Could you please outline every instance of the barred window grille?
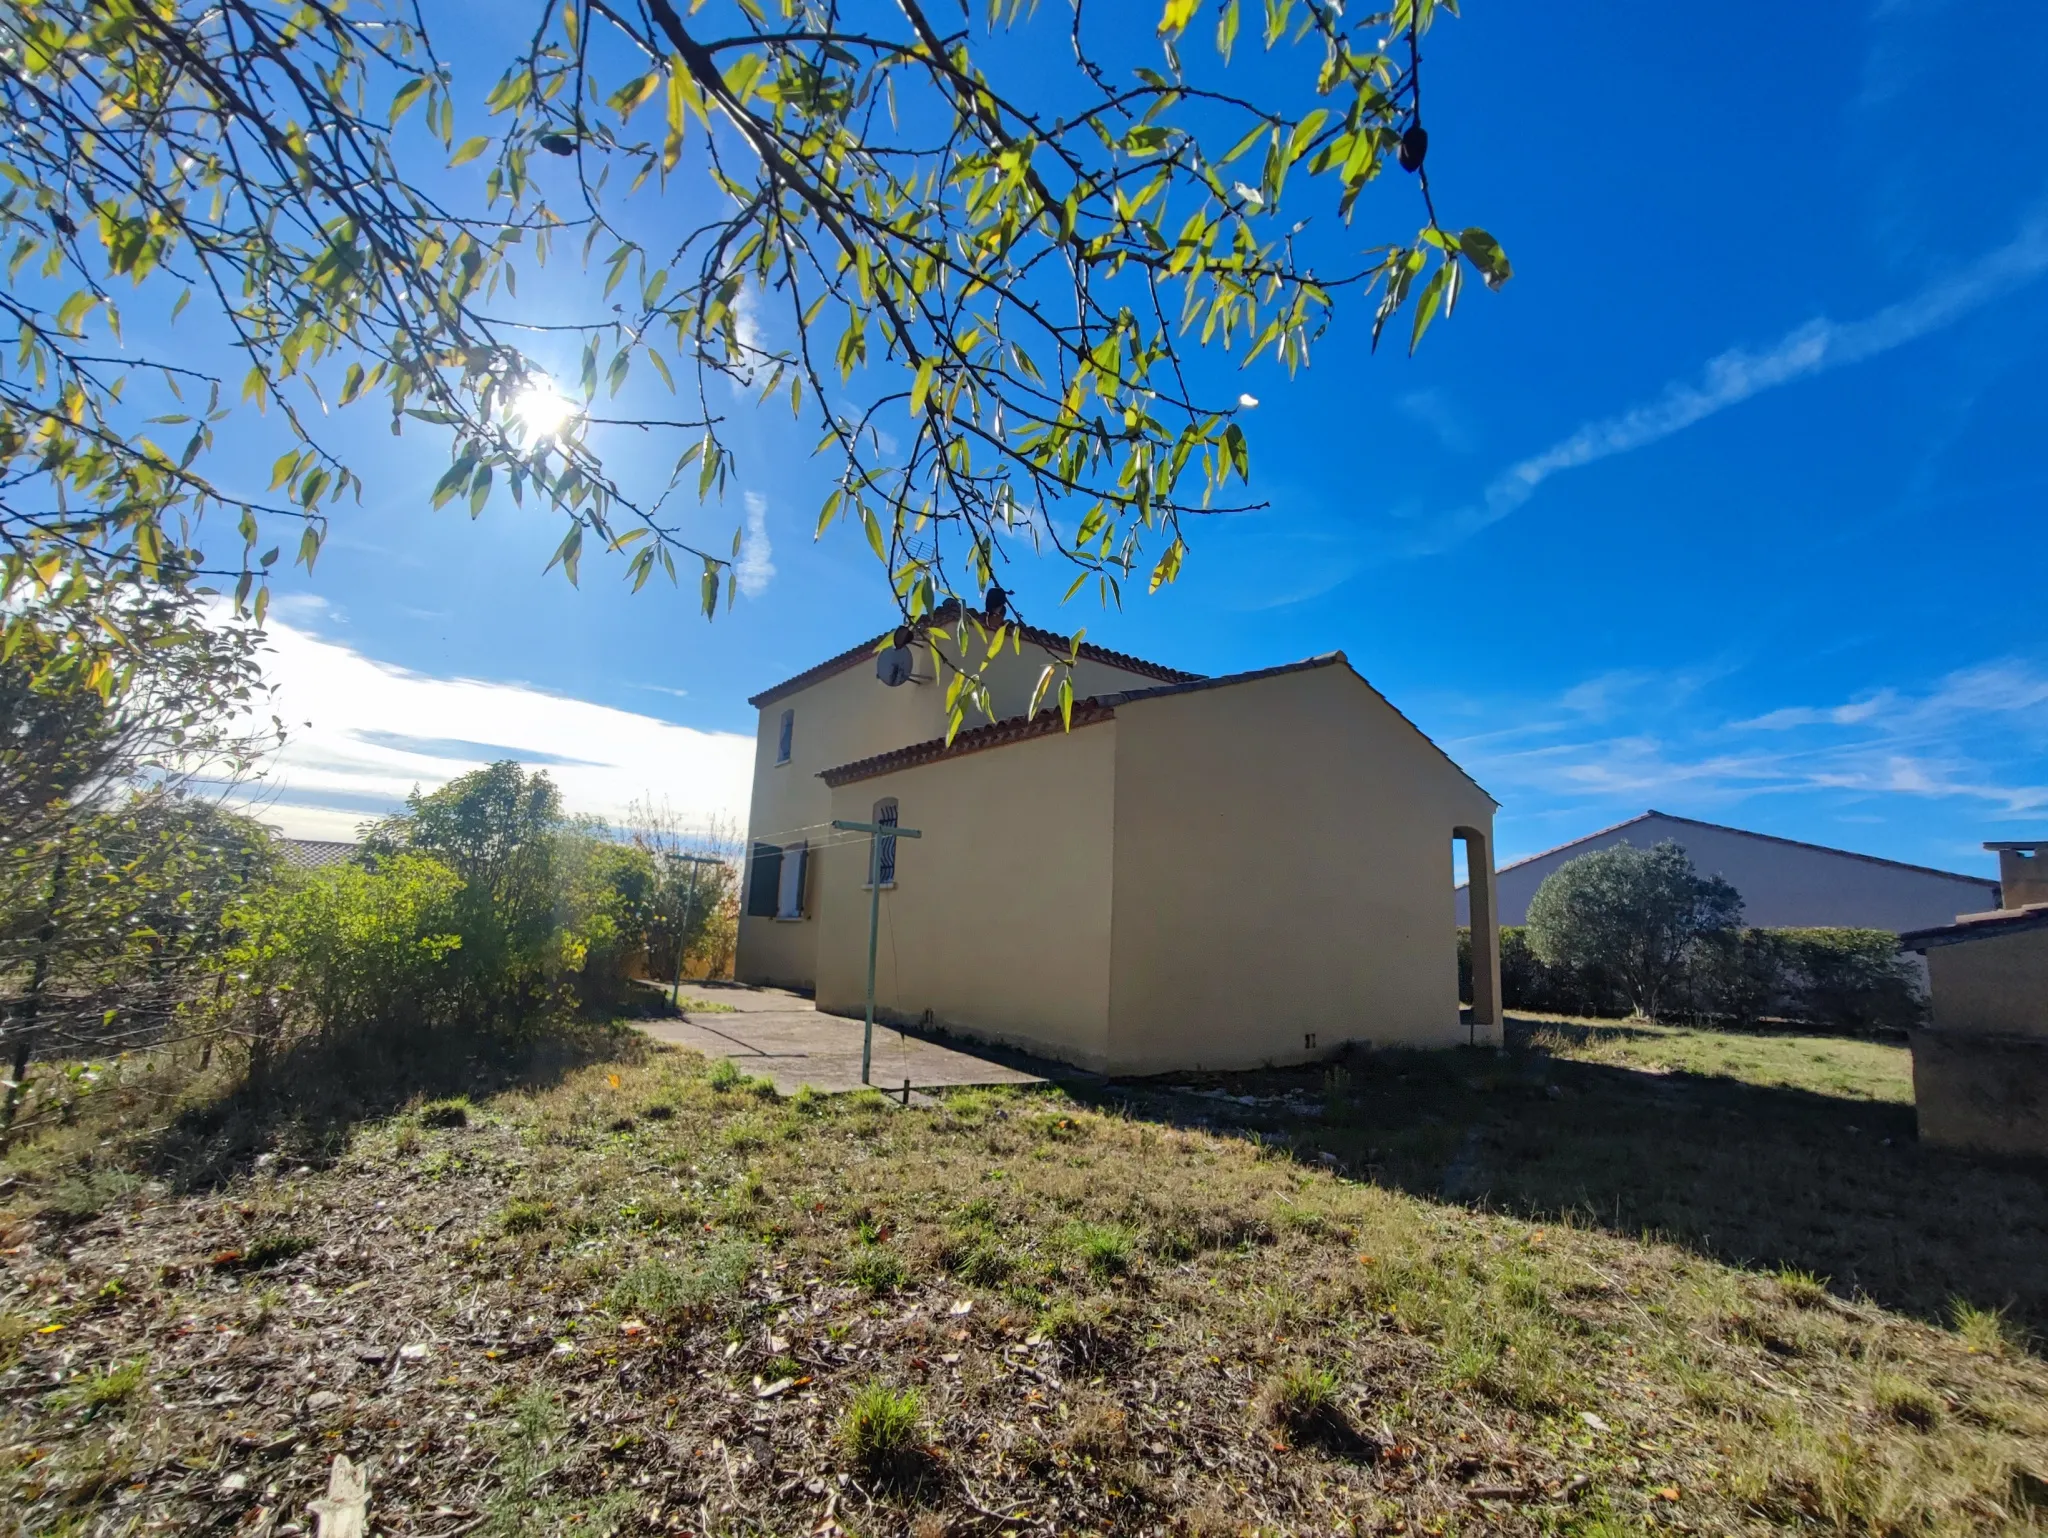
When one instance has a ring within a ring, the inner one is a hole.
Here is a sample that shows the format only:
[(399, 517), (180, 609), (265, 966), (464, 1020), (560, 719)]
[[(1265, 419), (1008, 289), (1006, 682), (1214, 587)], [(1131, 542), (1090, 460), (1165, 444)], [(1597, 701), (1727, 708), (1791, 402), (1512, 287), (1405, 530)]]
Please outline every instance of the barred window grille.
[[(880, 885), (890, 885), (895, 881), (897, 841), (893, 833), (878, 833), (877, 864), (877, 879)], [(879, 829), (893, 829), (899, 825), (899, 810), (897, 801), (891, 797), (875, 803), (872, 821)]]

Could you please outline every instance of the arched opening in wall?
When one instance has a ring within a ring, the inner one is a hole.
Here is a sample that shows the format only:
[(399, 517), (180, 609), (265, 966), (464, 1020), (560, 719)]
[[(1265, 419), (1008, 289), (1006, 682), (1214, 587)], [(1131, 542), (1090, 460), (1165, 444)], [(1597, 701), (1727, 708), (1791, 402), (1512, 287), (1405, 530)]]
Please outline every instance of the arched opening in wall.
[(1454, 887), (1462, 877), (1466, 899), (1463, 916), (1469, 926), (1468, 965), (1460, 966), (1460, 1005), (1467, 1007), (1468, 1039), (1473, 1044), (1498, 1044), (1503, 1039), (1500, 994), (1499, 933), (1492, 838), (1489, 830), (1460, 826), (1452, 829)]

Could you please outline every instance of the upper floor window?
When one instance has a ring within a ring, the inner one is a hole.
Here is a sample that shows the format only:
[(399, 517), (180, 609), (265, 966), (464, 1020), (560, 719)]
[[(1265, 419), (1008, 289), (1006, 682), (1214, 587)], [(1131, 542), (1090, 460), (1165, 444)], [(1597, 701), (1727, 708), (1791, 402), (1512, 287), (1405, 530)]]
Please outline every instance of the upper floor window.
[(793, 708), (786, 708), (780, 715), (776, 764), (788, 763), (791, 759), (793, 740), (794, 712)]
[[(879, 885), (890, 886), (895, 882), (897, 841), (892, 831), (877, 834), (876, 875)], [(872, 820), (878, 829), (893, 830), (898, 826), (899, 818), (898, 802), (893, 798), (887, 798), (875, 803)]]

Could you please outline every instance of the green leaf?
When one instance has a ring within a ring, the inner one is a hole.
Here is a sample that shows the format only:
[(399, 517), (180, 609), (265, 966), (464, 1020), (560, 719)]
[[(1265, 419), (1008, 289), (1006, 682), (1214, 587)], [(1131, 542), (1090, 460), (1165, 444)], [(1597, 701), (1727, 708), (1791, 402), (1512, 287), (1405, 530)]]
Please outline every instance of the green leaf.
[(1512, 275), (1512, 268), (1500, 244), (1485, 230), (1474, 227), (1465, 229), (1458, 237), (1458, 244), (1464, 255), (1472, 261), (1489, 289), (1498, 290)]
[(922, 416), (929, 390), (932, 382), (935, 364), (935, 355), (928, 355), (919, 363), (909, 400), (909, 412), (914, 417)]
[(887, 560), (887, 548), (881, 528), (872, 510), (862, 504), (860, 512), (869, 544), (879, 559)]
[(428, 76), (416, 76), (401, 86), (394, 96), (389, 115), (389, 123), (395, 126), (399, 120), (431, 86), (433, 80)]
[(488, 148), (491, 141), (488, 136), (476, 136), (466, 141), (455, 151), (448, 164), (451, 169), (462, 165), (478, 157)]
[(1454, 263), (1446, 259), (1439, 264), (1419, 296), (1412, 329), (1409, 354), (1413, 355), (1422, 337), (1435, 315), (1445, 291), (1449, 275), (1455, 270)]

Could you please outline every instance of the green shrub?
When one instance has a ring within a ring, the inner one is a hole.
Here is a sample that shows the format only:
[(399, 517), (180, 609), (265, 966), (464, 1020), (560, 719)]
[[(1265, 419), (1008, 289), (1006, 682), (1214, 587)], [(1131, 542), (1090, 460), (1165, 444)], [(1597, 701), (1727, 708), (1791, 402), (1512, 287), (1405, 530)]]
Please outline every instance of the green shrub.
[(838, 1440), (847, 1458), (872, 1476), (900, 1472), (919, 1450), (923, 1438), (921, 1397), (915, 1389), (893, 1389), (879, 1379), (870, 1379), (856, 1393), (840, 1420)]
[[(1738, 1026), (1774, 1019), (1829, 1032), (1907, 1029), (1923, 1022), (1926, 1008), (1916, 967), (1889, 931), (1853, 929), (1777, 929), (1733, 928), (1700, 936), (1666, 1010), (1674, 1016)], [(1627, 999), (1598, 967), (1545, 963), (1531, 948), (1527, 929), (1505, 925), (1500, 932), (1503, 1006), (1514, 1010), (1614, 1018), (1629, 1012)], [(1470, 930), (1460, 929), (1458, 957), (1461, 998), (1471, 997)]]
[(1773, 931), (1785, 949), (1785, 992), (1790, 996), (1792, 1017), (1832, 1030), (1904, 1029), (1922, 1024), (1926, 1012), (1917, 969), (1910, 954), (1902, 951), (1896, 935), (1885, 930), (1806, 928)]
[(464, 942), (456, 930), (455, 900), (463, 880), (450, 868), (425, 856), (398, 855), (373, 870), (357, 865), (331, 866), (261, 890), (231, 912), (229, 921), (239, 938), (218, 956), (220, 1009), (238, 1018), (251, 1036), (269, 1044), (300, 1030), (330, 1033), (414, 1029), (444, 1022), (453, 1013), (459, 980), (449, 960)]

